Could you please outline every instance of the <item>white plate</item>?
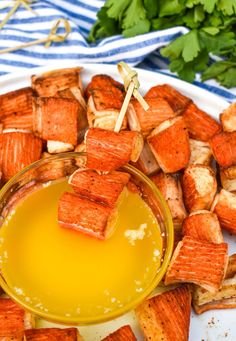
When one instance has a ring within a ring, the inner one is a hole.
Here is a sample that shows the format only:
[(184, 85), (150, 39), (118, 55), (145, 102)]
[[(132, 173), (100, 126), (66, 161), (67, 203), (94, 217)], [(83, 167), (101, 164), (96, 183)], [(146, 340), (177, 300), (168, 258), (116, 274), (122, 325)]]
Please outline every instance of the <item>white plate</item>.
[[(192, 312), (190, 332), (190, 341), (236, 341), (236, 310), (219, 310), (217, 311), (210, 311), (198, 316)], [(227, 102), (205, 90), (177, 79), (158, 73), (137, 69), (141, 86), (141, 91), (143, 94), (152, 86), (157, 84), (168, 83), (172, 85), (186, 95), (192, 98), (199, 107), (218, 119), (220, 112), (229, 105)], [(79, 327), (80, 332), (86, 341), (99, 341), (113, 331), (125, 324), (130, 324), (136, 335), (139, 341), (143, 340), (141, 332), (139, 328), (133, 312), (131, 312), (115, 320), (105, 323), (93, 326)], [(39, 74), (43, 72), (58, 68), (71, 67), (76, 65), (68, 64), (55, 64), (54, 66), (37, 68), (13, 75), (9, 75), (0, 77), (0, 94), (30, 85), (30, 77), (34, 74)], [(93, 64), (85, 64), (82, 77), (85, 86), (93, 75), (100, 73), (108, 74), (121, 82), (116, 66), (111, 65)], [(232, 237), (225, 233), (225, 239), (229, 244), (229, 254), (236, 252), (236, 237)], [(38, 320), (37, 327), (48, 326), (54, 326), (56, 325), (42, 320)]]

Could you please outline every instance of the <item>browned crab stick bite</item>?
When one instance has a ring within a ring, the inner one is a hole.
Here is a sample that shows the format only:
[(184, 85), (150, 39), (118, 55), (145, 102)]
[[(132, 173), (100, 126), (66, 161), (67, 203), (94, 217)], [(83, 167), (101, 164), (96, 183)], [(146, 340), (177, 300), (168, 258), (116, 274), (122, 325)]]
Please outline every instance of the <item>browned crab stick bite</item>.
[(209, 115), (205, 112), (198, 108), (195, 104), (191, 102), (187, 107), (183, 114), (183, 117), (185, 121), (191, 138), (202, 141), (209, 141), (211, 137), (212, 137), (217, 133), (221, 131), (221, 125)]
[(129, 131), (125, 131), (115, 132), (97, 128), (90, 128), (87, 132), (85, 138), (86, 150), (87, 156), (86, 167), (91, 169), (95, 169), (101, 171), (111, 171), (119, 168), (125, 165), (130, 161), (136, 162), (139, 157), (143, 147), (143, 138), (139, 132)]
[(88, 84), (86, 89), (85, 90), (85, 95), (88, 99), (94, 90), (101, 90), (105, 91), (109, 89), (109, 90), (118, 95), (118, 97), (124, 92), (124, 88), (122, 84), (118, 82), (111, 77), (107, 75), (103, 74), (100, 74), (93, 76), (90, 83)]
[(4, 130), (0, 135), (0, 168), (2, 172), (4, 181), (8, 180), (18, 172), (33, 162), (39, 160), (41, 156), (42, 150), (42, 141), (37, 137), (35, 137), (32, 133), (28, 132), (13, 130)]
[[(57, 152), (58, 144), (63, 143), (65, 150), (59, 150), (62, 151), (73, 150), (75, 145), (77, 144), (78, 134), (78, 114), (79, 106), (77, 101), (72, 99), (62, 98), (52, 98), (41, 97), (39, 98), (35, 98), (34, 107), (34, 119), (33, 123), (34, 133), (41, 138), (50, 142), (48, 146), (48, 150), (50, 153)], [(52, 148), (54, 143), (54, 149)]]
[[(85, 92), (88, 99), (87, 110), (87, 116), (89, 127), (97, 127), (110, 130), (114, 130), (115, 124), (124, 100), (124, 94), (125, 96), (123, 85), (107, 75), (95, 75), (90, 82), (87, 87)], [(125, 116), (121, 129), (125, 129), (127, 126), (127, 120)]]
[(24, 335), (25, 329), (34, 328), (35, 322), (33, 317), (31, 313), (27, 312), (22, 308), (10, 299), (6, 298), (0, 298), (0, 340), (5, 341), (12, 340), (17, 341), (21, 341), (24, 339)]
[(33, 92), (31, 88), (27, 87), (1, 95), (0, 98), (0, 118), (3, 128), (4, 129), (8, 129), (12, 128), (19, 129), (24, 129), (32, 131), (33, 129), (33, 108), (32, 104), (33, 96)]
[(194, 164), (199, 164), (208, 166), (210, 165), (213, 158), (212, 152), (210, 146), (211, 145), (207, 142), (200, 141), (198, 140), (191, 139), (189, 140), (190, 144), (191, 155), (190, 158), (189, 165)]
[(147, 175), (151, 175), (157, 173), (160, 169), (160, 168), (153, 154), (147, 141), (144, 141), (144, 143), (143, 148), (139, 157), (139, 158), (135, 164), (134, 162), (134, 166), (140, 170), (145, 174)]
[(158, 85), (151, 88), (150, 89), (146, 94), (144, 98), (145, 98), (145, 100), (152, 98), (162, 98), (167, 101), (175, 113), (178, 115), (182, 113), (190, 102), (191, 102), (191, 99), (185, 96), (178, 91), (173, 87), (167, 84), (161, 84), (163, 85)]
[(113, 207), (115, 207), (119, 198), (121, 194), (128, 182), (130, 178), (130, 174), (122, 172), (114, 171), (107, 174), (99, 174), (95, 171), (91, 170), (83, 170), (79, 169), (73, 173), (70, 177), (68, 182), (76, 193), (91, 200)]
[(212, 292), (217, 292), (220, 288), (225, 275), (228, 261), (228, 247), (227, 243), (223, 243), (217, 244), (195, 239), (186, 235), (181, 242), (179, 242), (175, 250), (166, 274), (165, 281), (165, 285), (184, 282), (196, 284)]
[(174, 225), (181, 226), (184, 219), (187, 215), (187, 214), (183, 201), (182, 190), (180, 182), (176, 175), (174, 176), (170, 174), (166, 174), (162, 172), (161, 172), (156, 175), (152, 176), (151, 179), (156, 185), (161, 192), (167, 202), (170, 209)]
[(219, 194), (217, 194), (212, 205), (211, 209), (217, 216), (219, 220), (222, 227), (228, 231), (233, 234), (236, 234), (236, 195), (230, 192), (223, 189), (222, 189)]
[(127, 116), (130, 129), (136, 131), (141, 131), (145, 137), (150, 134), (152, 130), (162, 123), (164, 121), (172, 118), (176, 116), (176, 115), (170, 106), (167, 101), (162, 98), (147, 98), (146, 101), (150, 108), (146, 111), (140, 104), (137, 99), (132, 99), (129, 105), (127, 112)]
[(109, 335), (100, 341), (135, 341), (137, 340), (130, 326), (129, 325), (125, 325)]
[(225, 110), (223, 112), (220, 116), (221, 123), (225, 132), (231, 132), (236, 131), (236, 102), (234, 103), (233, 103)]
[(210, 209), (212, 203), (217, 189), (217, 183), (214, 171), (210, 167), (202, 165), (191, 165), (185, 169), (184, 174), (182, 180), (182, 185), (185, 205), (189, 212), (201, 210)]
[(231, 166), (236, 165), (236, 131), (234, 132), (222, 132), (217, 134), (213, 136), (209, 142), (215, 159), (220, 166), (226, 168)]
[(25, 331), (25, 335), (26, 341), (83, 341), (83, 340), (78, 331), (77, 328), (62, 328), (64, 329), (56, 328), (39, 328), (35, 329), (30, 329)]
[(196, 313), (199, 314), (203, 313), (203, 312), (215, 309), (229, 309), (236, 308), (236, 254), (229, 256), (229, 261), (225, 278), (222, 284), (221, 288), (217, 293), (213, 293), (206, 290), (200, 287), (195, 286), (193, 293), (193, 306)]
[(43, 75), (33, 75), (31, 79), (32, 81), (32, 87), (36, 94), (41, 97), (59, 97), (77, 99), (83, 108), (86, 109), (86, 105), (85, 101), (83, 97), (83, 92), (82, 83), (80, 75), (82, 68), (80, 67), (76, 67), (74, 68), (68, 68), (50, 71), (42, 74)]
[(222, 187), (226, 190), (232, 192), (236, 192), (236, 165), (226, 168), (220, 168), (220, 178)]
[[(115, 91), (108, 89), (103, 90), (103, 89), (92, 90), (88, 100), (87, 111), (87, 116), (89, 127), (97, 127), (110, 130), (114, 130), (115, 125), (123, 102), (124, 98), (123, 92), (119, 91), (120, 90)], [(122, 129), (125, 129), (127, 126), (127, 120), (125, 116), (122, 126)]]
[(224, 242), (220, 224), (216, 214), (206, 210), (197, 211), (190, 214), (183, 222), (183, 229), (182, 231), (183, 235), (193, 237), (191, 238), (207, 241), (213, 243), (222, 243)]
[(187, 166), (189, 162), (190, 156), (190, 149), (188, 133), (186, 128), (185, 123), (182, 117), (177, 117), (172, 119), (165, 121), (152, 131), (152, 133), (148, 136), (147, 140), (152, 151), (161, 169), (166, 173), (171, 173), (176, 172)]
[(146, 340), (155, 341), (188, 341), (190, 323), (191, 303), (191, 294), (186, 285), (172, 290), (167, 291), (144, 301), (141, 305), (136, 308), (136, 314), (137, 318)]
[(114, 224), (117, 214), (116, 208), (110, 207), (88, 199), (80, 196), (76, 194), (68, 192), (64, 192), (59, 200), (58, 209), (58, 222), (61, 227), (70, 228), (74, 229), (83, 233), (97, 238), (102, 240), (109, 238), (112, 233), (114, 228)]

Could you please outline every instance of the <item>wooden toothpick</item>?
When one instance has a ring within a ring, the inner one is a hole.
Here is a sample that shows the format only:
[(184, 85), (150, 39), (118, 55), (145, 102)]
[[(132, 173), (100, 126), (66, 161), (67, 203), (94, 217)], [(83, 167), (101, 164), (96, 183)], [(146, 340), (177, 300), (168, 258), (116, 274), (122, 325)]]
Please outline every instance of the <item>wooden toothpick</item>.
[(115, 132), (119, 132), (121, 128), (127, 109), (132, 95), (138, 100), (140, 104), (144, 109), (145, 111), (148, 110), (149, 106), (147, 103), (138, 91), (140, 84), (138, 80), (138, 76), (136, 71), (131, 69), (125, 62), (121, 62), (119, 63), (118, 64), (118, 70), (124, 82), (124, 86), (126, 93), (126, 94), (122, 107), (118, 116), (114, 130)]

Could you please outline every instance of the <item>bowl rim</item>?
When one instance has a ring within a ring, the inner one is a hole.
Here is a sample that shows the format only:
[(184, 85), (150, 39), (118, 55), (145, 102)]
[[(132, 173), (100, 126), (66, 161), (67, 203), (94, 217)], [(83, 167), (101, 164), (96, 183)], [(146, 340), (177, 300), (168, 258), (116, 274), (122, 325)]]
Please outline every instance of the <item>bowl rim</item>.
[[(126, 165), (121, 168), (123, 170), (127, 170), (132, 174), (142, 179), (151, 189), (161, 204), (164, 215), (164, 222), (166, 230), (167, 245), (166, 246), (163, 261), (155, 276), (147, 287), (133, 300), (124, 306), (106, 314), (99, 315), (89, 320), (88, 317), (84, 318), (80, 317), (76, 318), (68, 316), (57, 316), (55, 313), (45, 312), (32, 306), (26, 302), (20, 299), (20, 296), (17, 296), (13, 289), (6, 283), (0, 271), (0, 285), (8, 296), (20, 305), (30, 312), (43, 319), (54, 322), (67, 325), (89, 325), (106, 322), (123, 315), (136, 307), (145, 299), (150, 296), (162, 279), (168, 267), (172, 254), (174, 242), (174, 227), (169, 207), (160, 191), (152, 181), (144, 174), (132, 165)], [(21, 176), (25, 174), (31, 170), (51, 161), (55, 161), (60, 159), (73, 158), (84, 156), (87, 154), (83, 152), (66, 152), (64, 153), (59, 153), (43, 159), (41, 159), (29, 165), (12, 177), (0, 190), (0, 202), (4, 195), (14, 183), (21, 178)]]

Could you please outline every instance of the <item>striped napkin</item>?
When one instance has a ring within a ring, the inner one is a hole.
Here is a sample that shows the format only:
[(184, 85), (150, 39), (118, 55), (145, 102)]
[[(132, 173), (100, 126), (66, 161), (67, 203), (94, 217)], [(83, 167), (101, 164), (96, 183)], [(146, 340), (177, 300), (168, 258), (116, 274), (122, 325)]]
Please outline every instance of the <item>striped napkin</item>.
[[(0, 32), (0, 50), (9, 47), (18, 45), (47, 37), (55, 21), (60, 18), (68, 19), (71, 27), (71, 33), (65, 42), (61, 43), (53, 43), (49, 49), (46, 49), (43, 44), (0, 55), (0, 75), (21, 71), (27, 68), (31, 68), (44, 65), (63, 66), (63, 62), (84, 63), (104, 63), (115, 64), (122, 60), (132, 65), (167, 74), (176, 77), (168, 71), (168, 61), (160, 55), (159, 49), (177, 37), (189, 31), (183, 27), (178, 27), (149, 33), (130, 38), (124, 38), (121, 36), (116, 36), (104, 39), (95, 44), (88, 44), (86, 38), (92, 26), (96, 19), (96, 14), (105, 1), (101, 0), (38, 0), (30, 6), (35, 11), (37, 16), (21, 6), (11, 18)], [(220, 86), (213, 80), (202, 83), (197, 75), (195, 84), (216, 94), (231, 102), (236, 100), (236, 87), (230, 90)], [(13, 5), (15, 1), (9, 1), (1, 0), (0, 5), (0, 21), (2, 21), (11, 8), (5, 5)], [(58, 32), (63, 33), (65, 28), (60, 27)]]

